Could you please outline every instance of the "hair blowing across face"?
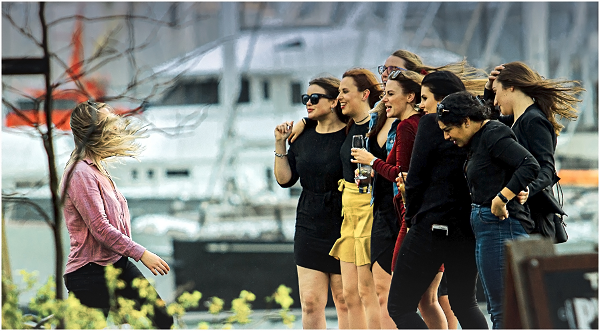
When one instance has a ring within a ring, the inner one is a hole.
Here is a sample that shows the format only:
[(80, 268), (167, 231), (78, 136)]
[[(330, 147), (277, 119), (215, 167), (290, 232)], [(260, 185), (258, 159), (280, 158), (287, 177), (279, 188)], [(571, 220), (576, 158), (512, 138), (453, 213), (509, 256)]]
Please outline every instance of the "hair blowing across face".
[[(334, 77), (320, 77), (313, 79), (309, 82), (309, 86), (316, 85), (324, 89), (327, 95), (331, 96), (335, 99), (339, 93), (340, 80)], [(349, 119), (349, 117), (343, 114), (339, 101), (335, 106), (334, 110), (337, 116), (342, 122), (347, 123)]]
[[(68, 161), (67, 166), (75, 161), (84, 157), (89, 157), (96, 166), (102, 171), (103, 168), (97, 163), (111, 157), (125, 156), (132, 157), (136, 157), (141, 150), (141, 146), (134, 141), (144, 136), (141, 126), (135, 124), (128, 118), (123, 118), (113, 113), (112, 109), (109, 105), (102, 103), (98, 103), (93, 106), (85, 102), (76, 106), (72, 112), (70, 122), (71, 127), (76, 147)], [(109, 110), (109, 114), (98, 112), (103, 108)]]
[(522, 62), (517, 61), (502, 65), (505, 67), (495, 79), (506, 89), (512, 87), (523, 92), (527, 96), (531, 97), (552, 124), (557, 135), (558, 135), (564, 126), (557, 121), (556, 116), (572, 120), (577, 119), (577, 111), (574, 106), (581, 101), (575, 96), (586, 90), (580, 87), (580, 82), (571, 80), (553, 80), (545, 79)]

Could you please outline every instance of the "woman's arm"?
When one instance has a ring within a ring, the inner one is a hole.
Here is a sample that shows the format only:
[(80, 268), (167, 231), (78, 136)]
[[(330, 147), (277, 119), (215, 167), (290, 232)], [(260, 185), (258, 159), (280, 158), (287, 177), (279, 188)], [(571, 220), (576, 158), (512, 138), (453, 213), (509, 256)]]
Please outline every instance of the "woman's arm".
[(548, 121), (536, 116), (526, 123), (526, 129), (524, 131), (528, 149), (540, 166), (540, 171), (536, 179), (528, 186), (530, 190), (529, 194), (533, 196), (548, 186), (554, 184), (555, 163), (554, 156), (554, 144), (552, 132), (553, 128), (551, 123)]
[(275, 139), (275, 149), (274, 172), (276, 180), (281, 187), (289, 187), (295, 184), (298, 178), (294, 168), (292, 170), (292, 164), (295, 164), (292, 152), (287, 150), (286, 145), (286, 141), (292, 131), (295, 123), (293, 122), (285, 122), (277, 126), (274, 131)]
[(140, 260), (145, 250), (144, 247), (134, 242), (131, 238), (124, 234), (109, 222), (105, 208), (104, 201), (101, 193), (100, 184), (96, 178), (91, 174), (80, 171), (74, 171), (67, 192), (77, 211), (81, 216), (92, 236), (103, 246), (119, 255), (131, 257), (137, 261)]
[(410, 160), (417, 131), (417, 127), (413, 125), (408, 119), (398, 123), (396, 139), (392, 152), (388, 155), (388, 159), (385, 161), (378, 159), (374, 162), (373, 167), (375, 171), (376, 171), (389, 181), (395, 182), (397, 177), (401, 170), (404, 171), (409, 171)]
[(538, 175), (540, 169), (539, 165), (533, 156), (522, 146), (515, 140), (510, 137), (506, 137), (498, 140), (497, 142), (489, 144), (490, 148), (490, 155), (494, 158), (507, 165), (510, 169), (515, 169), (511, 178), (505, 187), (501, 189), (500, 194), (493, 198), (491, 209), (492, 213), (502, 219), (509, 216), (506, 207), (507, 202), (514, 198), (517, 193), (525, 189)]

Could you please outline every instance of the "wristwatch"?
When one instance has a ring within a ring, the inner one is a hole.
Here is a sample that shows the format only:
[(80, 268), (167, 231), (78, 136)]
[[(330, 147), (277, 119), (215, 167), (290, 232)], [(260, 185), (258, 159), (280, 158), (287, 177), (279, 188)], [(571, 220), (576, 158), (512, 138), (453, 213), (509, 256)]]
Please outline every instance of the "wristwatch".
[(372, 167), (373, 167), (374, 163), (377, 159), (377, 157), (375, 157), (370, 161), (369, 165)]
[(507, 204), (509, 201), (509, 199), (504, 196), (500, 191), (497, 195), (502, 201), (503, 203)]

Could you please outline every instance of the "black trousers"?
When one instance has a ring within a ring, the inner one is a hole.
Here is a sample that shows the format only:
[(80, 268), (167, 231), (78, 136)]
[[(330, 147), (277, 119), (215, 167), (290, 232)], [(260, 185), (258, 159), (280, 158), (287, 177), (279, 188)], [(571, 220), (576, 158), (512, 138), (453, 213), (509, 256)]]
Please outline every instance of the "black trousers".
[(421, 222), (412, 226), (408, 232), (403, 242), (398, 255), (391, 284), (388, 302), (388, 310), (390, 315), (399, 329), (428, 329), (422, 318), (417, 313), (418, 303), (438, 272), (440, 265), (444, 264), (447, 283), (448, 296), (452, 310), (460, 323), (462, 329), (488, 329), (487, 321), (478, 306), (476, 298), (476, 283), (478, 275), (475, 259), (475, 240), (472, 233), (466, 234), (457, 227), (450, 229), (447, 237), (444, 232), (432, 232), (430, 223)]
[[(105, 267), (94, 263), (89, 263), (75, 271), (64, 275), (65, 285), (69, 292), (73, 292), (83, 305), (94, 308), (100, 308), (107, 317), (110, 306), (110, 299), (105, 277)], [(118, 277), (126, 283), (126, 288), (115, 290), (115, 296), (133, 300), (138, 303), (138, 307), (145, 303), (146, 298), (141, 298), (137, 289), (132, 287), (132, 281), (136, 278), (145, 278), (141, 272), (127, 257), (123, 257), (112, 266), (123, 270)], [(167, 314), (165, 307), (160, 307), (154, 306), (154, 315), (151, 319), (154, 325), (160, 329), (170, 329), (173, 324), (173, 317)], [(157, 298), (160, 298), (157, 293)]]

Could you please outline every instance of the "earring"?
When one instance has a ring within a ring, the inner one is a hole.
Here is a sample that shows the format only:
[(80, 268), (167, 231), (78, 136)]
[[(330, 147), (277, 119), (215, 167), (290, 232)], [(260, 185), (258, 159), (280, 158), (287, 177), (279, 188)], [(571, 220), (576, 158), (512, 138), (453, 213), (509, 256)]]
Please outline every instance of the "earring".
[(332, 113), (334, 113), (335, 109), (335, 107), (332, 107), (330, 108)]

